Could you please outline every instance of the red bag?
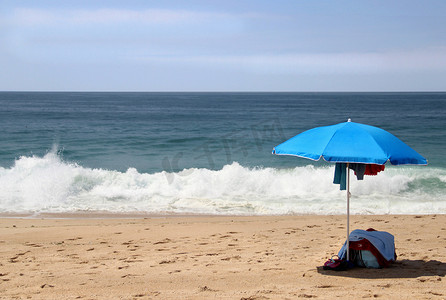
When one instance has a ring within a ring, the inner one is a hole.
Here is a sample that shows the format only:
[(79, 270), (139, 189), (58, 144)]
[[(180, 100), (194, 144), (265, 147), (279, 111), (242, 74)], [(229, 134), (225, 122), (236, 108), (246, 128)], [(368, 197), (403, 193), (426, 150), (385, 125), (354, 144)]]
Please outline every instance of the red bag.
[(349, 267), (349, 263), (345, 260), (337, 258), (338, 259), (335, 259), (333, 258), (338, 256), (336, 255), (334, 256), (326, 262), (324, 264), (323, 269), (326, 270), (343, 271), (348, 269)]

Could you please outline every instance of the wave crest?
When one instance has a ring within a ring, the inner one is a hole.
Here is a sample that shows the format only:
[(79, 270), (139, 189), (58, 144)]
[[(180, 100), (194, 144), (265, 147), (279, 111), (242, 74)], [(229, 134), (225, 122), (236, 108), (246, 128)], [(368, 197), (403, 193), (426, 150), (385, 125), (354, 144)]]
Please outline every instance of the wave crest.
[[(264, 168), (246, 168), (237, 163), (225, 166), (220, 170), (198, 169), (194, 168), (175, 173), (161, 172), (151, 174), (138, 172), (135, 168), (130, 168), (125, 172), (109, 170), (85, 168), (77, 164), (63, 161), (54, 151), (42, 157), (32, 156), (19, 158), (11, 168), (0, 168), (0, 212), (23, 213), (98, 211), (121, 213), (135, 212), (156, 213), (234, 214), (241, 215), (290, 214), (345, 214), (345, 191), (339, 191), (339, 187), (332, 184), (334, 169), (333, 164), (322, 167), (307, 166), (288, 169)], [(352, 177), (351, 191), (352, 193), (351, 212), (355, 214), (381, 214), (446, 213), (446, 170), (426, 167), (389, 167), (377, 176), (368, 176), (361, 182)]]

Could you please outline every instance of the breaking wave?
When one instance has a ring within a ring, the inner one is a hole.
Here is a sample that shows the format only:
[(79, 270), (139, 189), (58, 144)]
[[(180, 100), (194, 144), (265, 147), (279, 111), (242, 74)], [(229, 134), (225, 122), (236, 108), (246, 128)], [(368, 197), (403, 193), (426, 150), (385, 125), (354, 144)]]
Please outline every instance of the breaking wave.
[[(130, 168), (125, 172), (87, 168), (74, 163), (64, 161), (54, 151), (42, 157), (32, 156), (20, 157), (11, 168), (0, 168), (0, 213), (65, 213), (82, 212), (139, 213), (170, 214), (168, 213), (232, 215), (333, 214), (344, 214), (346, 209), (346, 191), (340, 191), (338, 186), (332, 184), (334, 169), (333, 164), (322, 167), (307, 166), (288, 169), (266, 168), (246, 168), (237, 163), (224, 166), (221, 170), (197, 169), (193, 168), (174, 173), (163, 172), (153, 173), (140, 173), (134, 168)], [(377, 176), (368, 176), (361, 182), (352, 177), (351, 190), (351, 214), (446, 214), (446, 170), (441, 168), (419, 167), (388, 167)]]

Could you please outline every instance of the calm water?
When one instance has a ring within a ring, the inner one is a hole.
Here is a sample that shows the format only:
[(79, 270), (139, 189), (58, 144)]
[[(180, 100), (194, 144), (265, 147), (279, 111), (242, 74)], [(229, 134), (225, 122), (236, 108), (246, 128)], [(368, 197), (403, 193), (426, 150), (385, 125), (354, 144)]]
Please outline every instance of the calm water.
[[(313, 163), (305, 159), (270, 155), (274, 146), (309, 128), (344, 122), (349, 118), (356, 122), (380, 127), (394, 134), (429, 160), (429, 167), (388, 167), (384, 173), (353, 184), (353, 193), (359, 206), (351, 208), (355, 213), (446, 213), (446, 161), (444, 157), (446, 146), (446, 93), (37, 93), (1, 92), (0, 97), (0, 141), (0, 212), (70, 212), (74, 211), (153, 212), (178, 212), (232, 214), (342, 213), (346, 196), (332, 185), (333, 166), (323, 162)], [(326, 211), (326, 204), (331, 203), (332, 211)]]

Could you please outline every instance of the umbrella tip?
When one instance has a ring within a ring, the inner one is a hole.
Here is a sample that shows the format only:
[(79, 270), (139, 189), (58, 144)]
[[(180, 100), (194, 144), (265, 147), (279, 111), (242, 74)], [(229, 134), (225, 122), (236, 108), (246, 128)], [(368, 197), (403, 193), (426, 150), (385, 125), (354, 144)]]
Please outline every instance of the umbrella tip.
[(351, 122), (351, 117), (350, 119), (349, 117), (347, 122)]

